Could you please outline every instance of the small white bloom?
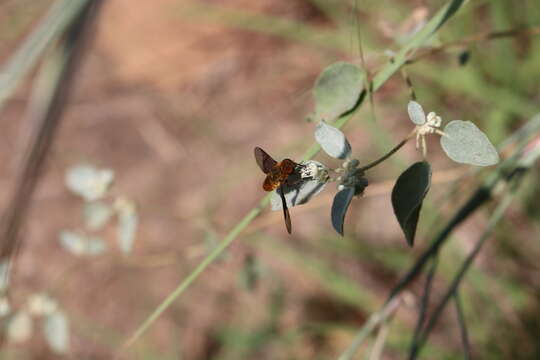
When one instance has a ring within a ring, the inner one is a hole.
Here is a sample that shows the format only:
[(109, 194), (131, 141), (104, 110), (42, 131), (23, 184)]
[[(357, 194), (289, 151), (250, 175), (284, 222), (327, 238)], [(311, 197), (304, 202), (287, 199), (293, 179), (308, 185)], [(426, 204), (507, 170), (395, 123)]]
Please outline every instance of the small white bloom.
[(316, 180), (322, 183), (327, 182), (329, 177), (328, 172), (328, 168), (321, 163), (313, 160), (309, 160), (301, 163), (300, 176), (303, 179), (309, 179)]
[(426, 117), (423, 109), (421, 105), (415, 101), (410, 101), (408, 105), (408, 113), (411, 120), (416, 126), (415, 133), (416, 131), (416, 147), (417, 149), (421, 148), (423, 156), (425, 157), (427, 153), (427, 147), (425, 139), (425, 136), (431, 134), (436, 133), (441, 136), (445, 134), (442, 131), (438, 129), (442, 124), (442, 120), (440, 116), (437, 116), (435, 112), (430, 112)]

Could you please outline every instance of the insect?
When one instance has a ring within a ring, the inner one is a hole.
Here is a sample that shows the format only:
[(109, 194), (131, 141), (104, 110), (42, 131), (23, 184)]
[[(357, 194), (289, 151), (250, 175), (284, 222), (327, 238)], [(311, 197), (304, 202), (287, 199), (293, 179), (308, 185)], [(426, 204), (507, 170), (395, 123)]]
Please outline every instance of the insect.
[(293, 184), (298, 181), (297, 169), (300, 165), (289, 159), (285, 159), (280, 162), (275, 161), (272, 157), (259, 147), (255, 147), (254, 152), (255, 158), (257, 163), (263, 172), (267, 175), (262, 186), (265, 191), (272, 191), (279, 188), (278, 192), (281, 197), (286, 228), (289, 234), (291, 234), (292, 228), (291, 220), (284, 193), (285, 193), (284, 186)]

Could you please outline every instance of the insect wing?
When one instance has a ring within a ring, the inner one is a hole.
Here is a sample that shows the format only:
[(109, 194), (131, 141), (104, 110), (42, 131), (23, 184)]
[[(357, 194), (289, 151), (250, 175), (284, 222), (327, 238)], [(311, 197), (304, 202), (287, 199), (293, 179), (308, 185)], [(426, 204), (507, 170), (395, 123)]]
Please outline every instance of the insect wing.
[(254, 152), (255, 158), (257, 163), (261, 169), (265, 174), (268, 174), (271, 170), (277, 163), (274, 159), (263, 150), (259, 147), (255, 147)]
[(280, 187), (278, 191), (281, 197), (282, 201), (282, 205), (284, 216), (285, 223), (287, 231), (290, 235), (292, 232), (292, 226), (290, 214), (287, 206), (286, 199), (284, 193), (284, 189), (283, 185)]

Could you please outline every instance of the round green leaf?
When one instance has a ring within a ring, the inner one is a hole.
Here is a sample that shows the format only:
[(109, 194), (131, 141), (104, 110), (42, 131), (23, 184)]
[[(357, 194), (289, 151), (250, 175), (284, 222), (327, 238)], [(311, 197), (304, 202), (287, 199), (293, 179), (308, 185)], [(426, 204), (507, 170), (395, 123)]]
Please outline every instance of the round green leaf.
[(473, 123), (469, 121), (454, 120), (447, 124), (444, 130), (445, 135), (441, 137), (441, 145), (446, 154), (453, 160), (459, 163), (464, 163), (479, 166), (489, 166), (499, 163), (499, 156), (495, 148), (484, 133)]
[(321, 145), (321, 147), (329, 156), (340, 159), (344, 159), (350, 155), (351, 151), (351, 147), (347, 139), (343, 133), (338, 129), (330, 125), (323, 121), (320, 121), (315, 130), (315, 138), (317, 142)]
[(431, 168), (428, 162), (417, 162), (404, 171), (397, 180), (392, 191), (392, 203), (395, 215), (404, 233), (409, 246), (413, 246), (419, 215), (424, 197), (425, 197), (430, 187), (431, 175)]
[(315, 119), (319, 120), (323, 119), (332, 120), (353, 109), (358, 102), (361, 93), (363, 89), (363, 72), (355, 65), (343, 62), (337, 62), (325, 68), (316, 81), (314, 89), (315, 109)]
[(355, 193), (355, 187), (348, 187), (338, 192), (334, 198), (331, 211), (331, 218), (332, 224), (334, 228), (339, 234), (343, 236), (344, 232), (343, 228), (345, 216), (351, 201)]

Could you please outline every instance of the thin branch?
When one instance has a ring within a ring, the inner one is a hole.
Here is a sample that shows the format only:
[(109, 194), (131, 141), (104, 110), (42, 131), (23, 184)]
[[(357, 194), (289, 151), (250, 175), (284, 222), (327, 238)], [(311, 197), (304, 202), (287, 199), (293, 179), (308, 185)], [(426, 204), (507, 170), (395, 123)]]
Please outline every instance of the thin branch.
[(438, 256), (434, 256), (431, 262), (431, 266), (426, 277), (425, 285), (416, 326), (411, 343), (409, 357), (409, 359), (415, 359), (418, 348), (420, 336), (422, 332), (429, 305), (429, 302), (432, 289), (433, 280), (436, 270), (438, 266)]
[(386, 343), (387, 336), (389, 332), (389, 321), (392, 319), (389, 319), (381, 324), (372, 349), (368, 360), (378, 360), (382, 357), (382, 352)]
[(459, 325), (461, 338), (463, 347), (464, 357), (465, 360), (472, 360), (471, 353), (470, 344), (467, 327), (464, 313), (459, 292), (457, 289), (453, 297), (456, 311), (457, 318)]
[(413, 58), (407, 61), (407, 64), (413, 64), (419, 60), (439, 53), (451, 47), (462, 47), (474, 43), (492, 40), (520, 35), (536, 35), (540, 34), (540, 26), (519, 28), (493, 32), (487, 32), (476, 34), (466, 38), (451, 42), (435, 47), (433, 47), (419, 54)]
[(387, 319), (394, 314), (403, 302), (402, 297), (396, 297), (389, 302), (385, 304), (382, 309), (372, 314), (363, 326), (359, 331), (355, 337), (350, 347), (340, 356), (338, 360), (352, 360), (354, 355), (357, 350), (376, 327)]

